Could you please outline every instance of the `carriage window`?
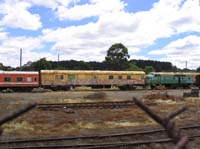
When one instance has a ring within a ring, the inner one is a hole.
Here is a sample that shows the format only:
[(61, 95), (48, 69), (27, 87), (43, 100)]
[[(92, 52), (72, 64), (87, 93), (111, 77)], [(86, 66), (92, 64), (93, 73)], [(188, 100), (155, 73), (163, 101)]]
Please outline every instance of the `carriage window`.
[(22, 77), (17, 77), (16, 80), (18, 82), (22, 82)]
[(111, 80), (114, 78), (111, 74), (109, 77), (110, 81)]
[(32, 82), (32, 78), (31, 77), (27, 77), (27, 82)]
[(62, 75), (56, 75), (55, 78), (57, 80), (63, 80), (64, 78), (64, 76)]
[(34, 78), (35, 83), (37, 80), (37, 78)]
[(130, 74), (129, 76), (128, 74), (127, 79), (130, 80), (131, 78)]
[(141, 75), (141, 80), (145, 79), (144, 78), (144, 75)]
[(122, 80), (122, 76), (118, 76), (118, 79), (121, 80)]
[(11, 82), (11, 78), (9, 77), (5, 77), (4, 80), (4, 82)]

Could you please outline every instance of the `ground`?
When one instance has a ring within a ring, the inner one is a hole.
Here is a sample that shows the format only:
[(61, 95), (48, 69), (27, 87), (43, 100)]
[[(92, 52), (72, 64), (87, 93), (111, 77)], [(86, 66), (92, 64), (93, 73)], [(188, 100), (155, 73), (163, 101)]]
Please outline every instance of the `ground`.
[[(66, 113), (63, 109), (49, 110), (44, 110), (35, 108), (14, 120), (2, 126), (3, 130), (2, 138), (22, 138), (42, 136), (86, 135), (89, 134), (99, 134), (121, 132), (128, 132), (131, 130), (138, 130), (156, 127), (160, 126), (146, 115), (141, 109), (136, 106), (132, 107), (115, 109), (78, 109), (74, 110), (70, 113)], [(183, 92), (187, 92), (191, 90), (146, 90), (124, 91), (83, 91), (79, 90), (77, 91), (55, 92), (31, 93), (0, 93), (0, 118), (6, 116), (10, 112), (14, 111), (28, 103), (38, 102), (37, 103), (84, 102), (98, 102), (131, 100), (135, 97), (137, 97), (149, 106), (154, 111), (162, 116), (168, 112), (173, 111), (182, 106), (187, 106), (188, 110), (176, 118), (176, 125), (182, 125), (193, 124), (199, 122), (200, 118), (199, 114), (200, 110), (200, 98), (182, 98)], [(170, 95), (168, 99), (151, 99), (147, 99), (147, 95), (152, 95), (154, 94), (165, 94)], [(98, 92), (103, 92), (106, 96), (102, 99), (86, 99), (91, 95)], [(178, 97), (173, 99), (172, 97)]]

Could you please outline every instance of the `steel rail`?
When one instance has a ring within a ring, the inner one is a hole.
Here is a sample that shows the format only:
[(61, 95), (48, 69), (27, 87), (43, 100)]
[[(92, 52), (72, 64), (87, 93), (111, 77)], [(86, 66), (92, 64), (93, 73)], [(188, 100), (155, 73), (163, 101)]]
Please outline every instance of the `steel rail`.
[[(42, 149), (46, 149), (63, 148), (75, 148), (88, 149), (105, 148), (117, 147), (128, 146), (132, 146), (145, 145), (155, 143), (168, 143), (173, 141), (173, 139), (167, 138), (165, 139), (148, 140), (137, 141), (121, 142), (106, 143), (90, 144), (84, 144), (68, 145), (49, 145), (43, 146), (45, 145), (35, 146), (29, 146), (15, 147), (6, 148), (9, 149), (13, 148), (16, 149), (35, 149), (39, 148)], [(200, 136), (200, 135), (193, 135), (187, 138), (190, 140), (194, 140), (192, 139), (199, 138)]]
[(136, 104), (132, 101), (119, 101), (117, 102), (96, 102), (80, 103), (56, 103), (44, 104), (46, 103), (42, 104), (38, 104), (37, 107), (37, 108), (41, 109), (56, 108), (71, 108), (69, 109), (78, 108), (104, 108), (119, 107), (123, 107), (132, 106)]
[[(39, 142), (51, 141), (55, 141), (70, 140), (86, 139), (90, 139), (94, 138), (99, 139), (105, 138), (120, 137), (126, 136), (141, 135), (146, 135), (155, 133), (164, 132), (165, 130), (161, 128), (160, 129), (148, 130), (140, 131), (129, 133), (122, 133), (110, 134), (96, 135), (80, 136), (64, 137), (48, 138), (32, 139), (16, 140), (2, 140), (0, 141), (0, 145), (6, 144), (21, 143)], [(180, 129), (195, 129), (200, 128), (200, 125), (192, 125), (188, 126), (180, 127)]]

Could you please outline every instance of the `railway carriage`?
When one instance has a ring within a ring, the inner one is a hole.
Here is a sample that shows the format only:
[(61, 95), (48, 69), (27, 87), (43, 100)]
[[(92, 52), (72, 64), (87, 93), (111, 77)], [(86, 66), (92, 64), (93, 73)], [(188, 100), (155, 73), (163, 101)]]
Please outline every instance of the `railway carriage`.
[(10, 88), (14, 90), (30, 90), (36, 87), (39, 87), (39, 74), (38, 72), (26, 71), (0, 71), (0, 90), (1, 90), (5, 89)]
[(94, 88), (108, 87), (115, 86), (119, 87), (121, 89), (134, 89), (135, 87), (140, 85), (143, 86), (145, 85), (145, 72), (141, 71), (99, 71), (75, 70), (43, 70), (40, 72), (41, 78), (41, 85), (45, 88), (50, 88), (54, 89), (59, 88), (68, 89), (71, 87), (80, 86), (84, 85), (85, 86), (90, 86)]
[(194, 76), (190, 73), (181, 73), (165, 72), (152, 72), (146, 76), (146, 84), (150, 86), (152, 87), (150, 88), (154, 88), (158, 86), (164, 86), (169, 88), (184, 87), (188, 87), (194, 84)]
[(197, 74), (195, 77), (196, 82), (195, 83), (196, 86), (199, 87), (200, 90), (200, 74)]
[(185, 73), (163, 72), (153, 72), (147, 75), (142, 71), (108, 71), (86, 70), (41, 70), (40, 73), (35, 71), (0, 71), (0, 90), (10, 88), (14, 90), (29, 91), (34, 88), (38, 87), (49, 88), (55, 90), (67, 90), (72, 87), (81, 86), (89, 86), (93, 88), (110, 88), (113, 86), (115, 86), (122, 90), (129, 90), (134, 89), (138, 86), (151, 86), (152, 88), (156, 88), (159, 86), (163, 86), (171, 88), (183, 87), (198, 86), (200, 87), (200, 73)]
[(198, 76), (200, 76), (200, 73), (193, 72), (192, 74), (192, 72), (190, 73), (186, 72), (188, 73), (184, 73), (185, 75), (190, 76), (191, 76), (193, 80), (193, 84), (196, 85), (198, 81)]

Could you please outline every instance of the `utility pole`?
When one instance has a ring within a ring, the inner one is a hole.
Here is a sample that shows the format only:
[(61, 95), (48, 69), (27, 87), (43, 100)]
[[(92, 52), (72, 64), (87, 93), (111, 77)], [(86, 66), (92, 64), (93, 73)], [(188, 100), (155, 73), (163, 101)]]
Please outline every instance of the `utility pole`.
[(58, 55), (58, 63), (59, 61), (59, 53)]
[(57, 64), (57, 69), (59, 65), (59, 53), (58, 55)]
[(22, 70), (22, 49), (20, 49), (20, 70)]
[(186, 61), (186, 70), (187, 68), (187, 59)]

